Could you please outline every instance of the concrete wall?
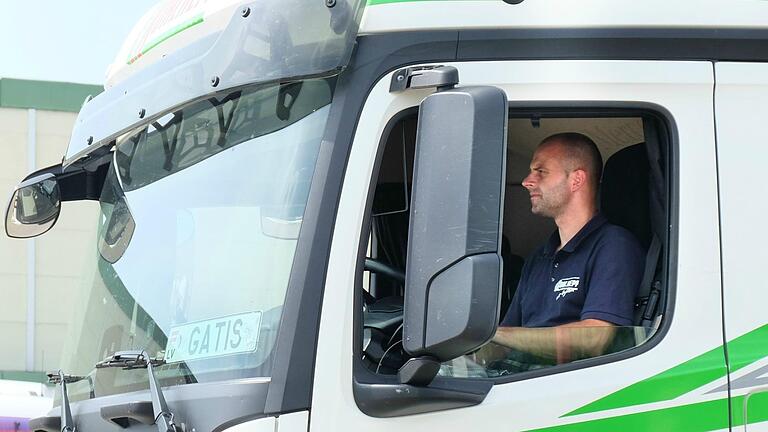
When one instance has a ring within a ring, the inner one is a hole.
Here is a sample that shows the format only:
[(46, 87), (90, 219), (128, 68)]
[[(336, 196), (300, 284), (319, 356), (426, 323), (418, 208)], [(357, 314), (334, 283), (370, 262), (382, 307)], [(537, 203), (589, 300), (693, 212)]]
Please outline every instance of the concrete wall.
[[(65, 202), (60, 217), (53, 230), (41, 237), (23, 240), (7, 238), (2, 230), (0, 237), (0, 375), (14, 379), (14, 374), (21, 376), (42, 376), (41, 372), (55, 369), (59, 366), (62, 344), (74, 304), (70, 295), (77, 285), (86, 259), (95, 252), (95, 235), (98, 207), (96, 202)], [(71, 109), (84, 99), (81, 93), (93, 90), (93, 86), (71, 85), (63, 83), (43, 83), (15, 80), (10, 87), (0, 79), (0, 202), (3, 218), (11, 191), (31, 171), (59, 163), (66, 149), (76, 115)], [(54, 89), (49, 98), (39, 94), (30, 99), (29, 95), (42, 89)]]
[[(0, 332), (3, 348), (0, 354), (0, 370), (25, 370), (27, 297), (26, 283), (27, 265), (27, 250), (25, 241), (15, 242), (3, 235), (0, 239)], [(0, 191), (2, 191), (2, 209), (4, 214), (8, 198), (14, 187), (26, 172), (27, 160), (26, 150), (27, 134), (27, 110), (0, 108)]]

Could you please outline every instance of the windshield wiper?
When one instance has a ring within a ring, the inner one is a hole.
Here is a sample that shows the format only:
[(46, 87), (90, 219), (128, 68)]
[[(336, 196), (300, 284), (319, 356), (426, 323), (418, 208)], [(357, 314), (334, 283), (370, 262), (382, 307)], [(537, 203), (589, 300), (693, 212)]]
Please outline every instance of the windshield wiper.
[(121, 368), (126, 370), (143, 368), (147, 368), (148, 374), (153, 411), (154, 421), (158, 428), (158, 432), (183, 432), (182, 428), (174, 422), (174, 415), (169, 409), (154, 372), (154, 367), (165, 364), (164, 360), (149, 357), (146, 351), (140, 350), (135, 351), (119, 351), (101, 361), (94, 366), (97, 368)]
[(61, 432), (75, 432), (75, 426), (71, 411), (66, 384), (79, 381), (86, 378), (82, 376), (68, 375), (63, 373), (61, 369), (54, 373), (47, 373), (49, 383), (58, 384), (61, 386), (61, 412), (60, 416)]

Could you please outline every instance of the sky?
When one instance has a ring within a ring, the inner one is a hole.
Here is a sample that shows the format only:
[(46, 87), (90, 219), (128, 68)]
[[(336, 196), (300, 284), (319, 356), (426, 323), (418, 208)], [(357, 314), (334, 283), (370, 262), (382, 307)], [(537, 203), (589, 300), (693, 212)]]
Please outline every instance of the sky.
[(107, 67), (114, 59), (125, 38), (142, 15), (160, 0), (0, 0), (0, 78), (16, 78), (38, 80), (70, 82), (102, 85)]

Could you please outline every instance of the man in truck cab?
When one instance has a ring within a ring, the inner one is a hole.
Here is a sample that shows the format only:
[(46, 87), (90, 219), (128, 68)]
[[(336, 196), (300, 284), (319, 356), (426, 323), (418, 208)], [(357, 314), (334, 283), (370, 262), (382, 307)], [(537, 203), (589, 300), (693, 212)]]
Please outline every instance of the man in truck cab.
[(598, 211), (597, 199), (603, 164), (599, 149), (589, 137), (578, 133), (559, 133), (542, 140), (533, 156), (529, 174), (521, 183), (529, 191), (532, 213), (554, 219), (557, 229), (546, 243), (533, 252), (525, 262), (517, 290), (493, 340), (497, 344), (558, 363), (600, 355), (612, 340), (617, 326), (633, 326), (634, 300), (642, 278), (644, 255), (642, 247), (633, 234), (621, 227), (609, 223)]

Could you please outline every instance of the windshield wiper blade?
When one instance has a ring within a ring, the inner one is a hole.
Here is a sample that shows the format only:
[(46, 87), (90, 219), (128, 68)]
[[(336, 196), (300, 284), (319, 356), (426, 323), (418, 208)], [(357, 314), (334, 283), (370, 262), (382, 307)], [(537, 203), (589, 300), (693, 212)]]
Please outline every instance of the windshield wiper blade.
[(152, 402), (154, 419), (159, 432), (183, 432), (182, 428), (174, 422), (174, 415), (169, 409), (157, 379), (154, 373), (154, 367), (165, 364), (164, 360), (149, 357), (146, 351), (140, 350), (135, 351), (119, 351), (108, 357), (96, 364), (95, 368), (121, 368), (127, 370), (141, 368), (147, 368)]
[(64, 374), (62, 370), (58, 370), (57, 372), (47, 374), (49, 382), (55, 384), (59, 384), (61, 387), (61, 412), (60, 416), (61, 428), (61, 432), (75, 432), (75, 426), (71, 411), (66, 384), (79, 381), (86, 378), (82, 376), (70, 375)]

